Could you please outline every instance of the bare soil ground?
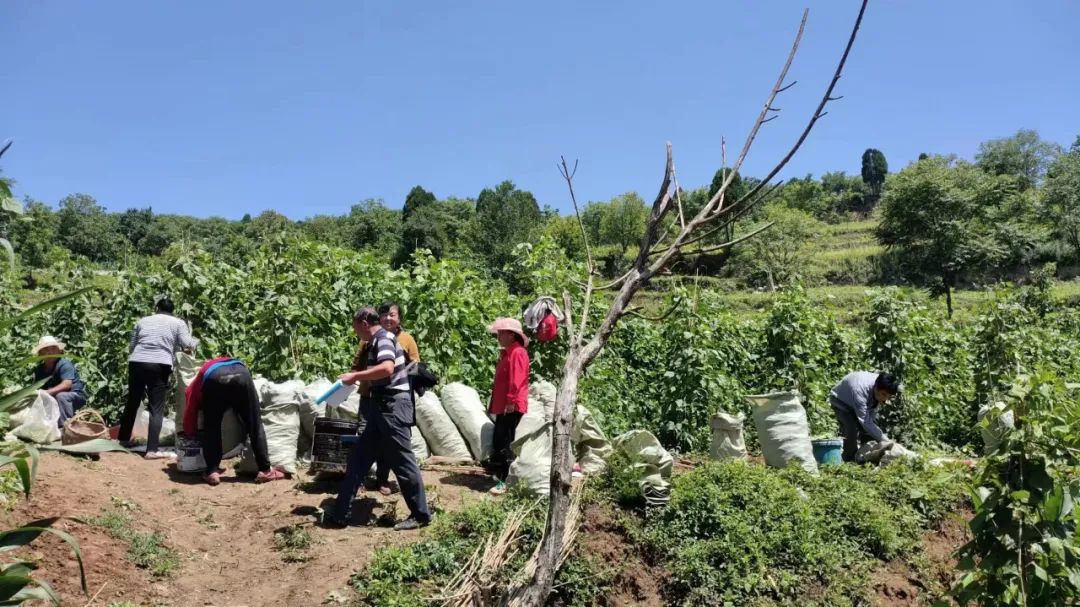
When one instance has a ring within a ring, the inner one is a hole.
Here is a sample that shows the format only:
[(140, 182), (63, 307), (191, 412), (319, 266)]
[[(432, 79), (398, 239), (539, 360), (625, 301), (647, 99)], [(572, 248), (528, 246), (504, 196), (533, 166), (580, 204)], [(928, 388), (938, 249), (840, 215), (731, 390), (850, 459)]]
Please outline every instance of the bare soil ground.
[(924, 564), (917, 570), (909, 563), (894, 561), (883, 565), (874, 573), (875, 606), (880, 607), (911, 607), (932, 605), (953, 582), (957, 561), (953, 555), (954, 551), (970, 539), (967, 523), (973, 515), (970, 511), (961, 511), (946, 520), (938, 530), (923, 538)]
[[(315, 508), (328, 507), (336, 492), (336, 483), (299, 478), (259, 485), (229, 472), (218, 487), (205, 486), (198, 475), (178, 473), (172, 464), (119, 453), (105, 453), (98, 462), (56, 454), (43, 454), (32, 496), (6, 515), (8, 527), (50, 517), (68, 517), (85, 520), (121, 504), (133, 504), (134, 527), (142, 532), (161, 531), (180, 556), (179, 570), (170, 577), (155, 577), (126, 559), (127, 545), (91, 523), (65, 519), (54, 526), (74, 534), (82, 546), (90, 596), (99, 593), (93, 602), (79, 589), (77, 563), (65, 543), (47, 535), (23, 550), (43, 564), (34, 575), (52, 584), (67, 605), (105, 606), (126, 601), (142, 607), (169, 607), (314, 606), (349, 597), (347, 586), (350, 575), (368, 563), (379, 546), (416, 542), (424, 531), (396, 532), (384, 525), (409, 514), (398, 492), (387, 498), (375, 492), (361, 492), (354, 508), (354, 525), (344, 530), (325, 530), (315, 525)], [(488, 480), (463, 468), (455, 471), (424, 470), (429, 500), (437, 508), (454, 511), (469, 501), (487, 499)], [(302, 524), (314, 539), (307, 562), (287, 563), (274, 545), (275, 531)]]
[(614, 516), (611, 506), (589, 504), (584, 509), (584, 523), (578, 539), (585, 551), (598, 562), (615, 568), (615, 575), (610, 594), (598, 598), (598, 603), (610, 607), (662, 607), (665, 603), (661, 592), (667, 575), (663, 569), (648, 564), (638, 549), (626, 536)]

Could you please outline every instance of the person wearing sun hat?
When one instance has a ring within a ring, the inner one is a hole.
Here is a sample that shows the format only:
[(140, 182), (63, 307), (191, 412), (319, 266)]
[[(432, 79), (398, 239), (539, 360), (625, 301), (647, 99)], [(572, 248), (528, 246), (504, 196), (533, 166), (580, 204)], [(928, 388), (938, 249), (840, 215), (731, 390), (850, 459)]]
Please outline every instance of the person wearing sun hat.
[(494, 416), (493, 450), (489, 463), (497, 483), (490, 491), (493, 495), (500, 495), (506, 492), (505, 482), (513, 456), (511, 445), (514, 439), (517, 425), (528, 409), (529, 371), (530, 362), (527, 350), (529, 340), (518, 320), (504, 317), (496, 319), (488, 328), (489, 332), (495, 334), (502, 349), (495, 373), (489, 406), (489, 414)]
[(34, 369), (34, 381), (46, 380), (42, 388), (56, 399), (60, 410), (59, 426), (62, 427), (65, 421), (73, 416), (75, 411), (86, 404), (85, 384), (81, 379), (73, 361), (61, 356), (66, 348), (66, 344), (49, 335), (42, 337), (32, 351), (33, 355), (43, 359)]

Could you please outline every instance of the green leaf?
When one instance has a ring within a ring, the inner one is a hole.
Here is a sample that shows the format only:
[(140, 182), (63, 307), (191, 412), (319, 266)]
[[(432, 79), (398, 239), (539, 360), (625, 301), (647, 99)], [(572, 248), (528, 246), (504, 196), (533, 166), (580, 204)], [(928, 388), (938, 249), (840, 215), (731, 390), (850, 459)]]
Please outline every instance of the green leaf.
[(12, 197), (8, 196), (0, 197), (0, 211), (2, 211), (18, 215), (22, 215), (25, 211), (23, 205)]
[[(51, 601), (54, 605), (60, 605), (61, 601), (59, 596), (48, 583), (42, 580), (32, 580), (38, 587), (25, 587), (7, 602), (0, 602), (0, 605), (20, 605), (26, 601), (35, 600)], [(85, 590), (83, 594), (88, 594)]]
[(81, 587), (84, 593), (88, 591), (86, 581), (82, 553), (77, 540), (66, 532), (49, 527), (59, 519), (54, 517), (33, 522), (26, 526), (17, 529), (0, 532), (0, 552), (14, 550), (29, 544), (43, 533), (50, 533), (65, 541), (72, 549), (79, 566)]
[(21, 389), (13, 393), (0, 397), (0, 412), (8, 411), (25, 398), (35, 393), (47, 382), (49, 378), (45, 378), (31, 385)]
[(0, 238), (0, 246), (7, 254), (9, 260), (9, 264), (12, 270), (14, 271), (16, 264), (16, 258), (14, 250), (10, 242), (5, 238)]
[(97, 287), (92, 286), (79, 289), (70, 293), (47, 300), (20, 312), (14, 316), (6, 319), (0, 320), (0, 331), (5, 330), (18, 321), (48, 309), (58, 306), (84, 294), (94, 291)]
[(7, 602), (18, 594), (27, 586), (35, 582), (31, 577), (24, 575), (5, 575), (0, 576), (0, 601), (0, 605), (16, 605), (22, 602)]
[(19, 457), (4, 455), (0, 455), (0, 468), (9, 464), (14, 466), (19, 474), (25, 496), (29, 498), (31, 488), (33, 479), (29, 462), (27, 457)]

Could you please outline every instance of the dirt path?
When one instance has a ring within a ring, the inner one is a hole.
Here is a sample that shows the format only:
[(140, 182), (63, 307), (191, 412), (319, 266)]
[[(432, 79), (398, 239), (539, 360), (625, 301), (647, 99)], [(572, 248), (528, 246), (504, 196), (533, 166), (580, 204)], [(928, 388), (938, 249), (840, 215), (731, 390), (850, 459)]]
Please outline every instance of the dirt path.
[[(355, 507), (357, 525), (344, 530), (325, 530), (313, 525), (315, 507), (327, 507), (336, 490), (334, 483), (312, 481), (303, 477), (261, 485), (228, 474), (219, 487), (206, 486), (197, 475), (178, 474), (171, 464), (144, 460), (128, 454), (109, 453), (96, 462), (55, 454), (43, 455), (32, 497), (9, 514), (9, 527), (48, 517), (92, 518), (111, 508), (128, 507), (139, 532), (161, 531), (180, 555), (179, 571), (171, 577), (155, 578), (126, 559), (127, 545), (96, 526), (67, 520), (56, 525), (78, 537), (83, 549), (90, 595), (102, 590), (93, 605), (107, 607), (114, 602), (129, 601), (141, 607), (239, 606), (312, 606), (324, 604), (334, 591), (344, 598), (350, 574), (368, 563), (377, 547), (416, 541), (422, 532), (398, 532), (376, 525), (379, 517), (403, 519), (408, 511), (398, 493), (386, 499), (373, 492), (362, 493)], [(34, 575), (51, 583), (69, 605), (85, 605), (89, 599), (78, 589), (77, 565), (63, 542), (48, 537), (37, 540), (29, 552), (41, 559), (42, 568)], [(467, 502), (486, 498), (487, 480), (471, 473), (423, 471), (431, 503), (438, 509), (455, 510)], [(303, 524), (315, 540), (306, 563), (286, 563), (274, 546), (274, 531)]]

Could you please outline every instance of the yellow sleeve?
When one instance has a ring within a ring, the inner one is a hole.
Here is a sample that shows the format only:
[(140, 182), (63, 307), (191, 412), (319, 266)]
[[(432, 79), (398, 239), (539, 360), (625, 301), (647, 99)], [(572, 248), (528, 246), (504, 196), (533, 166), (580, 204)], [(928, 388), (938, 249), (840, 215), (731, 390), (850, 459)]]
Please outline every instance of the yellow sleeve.
[(414, 338), (407, 333), (403, 332), (402, 333), (399, 338), (400, 344), (409, 357), (410, 361), (417, 362), (421, 360), (417, 344)]

